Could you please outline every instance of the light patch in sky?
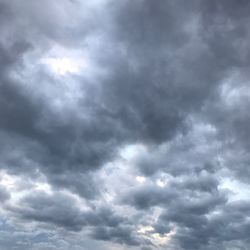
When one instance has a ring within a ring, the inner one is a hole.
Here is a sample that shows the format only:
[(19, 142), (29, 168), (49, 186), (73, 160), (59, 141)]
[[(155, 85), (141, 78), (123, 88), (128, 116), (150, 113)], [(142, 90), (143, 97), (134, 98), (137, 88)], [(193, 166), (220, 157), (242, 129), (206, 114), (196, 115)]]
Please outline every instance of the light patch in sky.
[(10, 190), (14, 188), (15, 186), (15, 180), (9, 175), (2, 171), (0, 173), (0, 184), (4, 186), (7, 190)]
[(176, 233), (176, 231), (174, 230), (172, 230), (168, 233), (166, 233), (162, 235), (158, 233), (156, 233), (152, 234), (152, 241), (156, 244), (165, 245), (163, 244), (168, 244), (171, 239)]
[(54, 46), (47, 54), (47, 55), (42, 58), (41, 61), (42, 64), (47, 66), (52, 73), (58, 76), (73, 75), (74, 75), (78, 74), (79, 76), (82, 72), (86, 73), (87, 69), (89, 70), (90, 66), (89, 58), (88, 53), (87, 51), (79, 50), (75, 49), (75, 50), (68, 49), (61, 46)]
[(141, 226), (138, 230), (137, 232), (141, 234), (145, 234), (145, 233), (154, 231), (154, 228), (151, 226)]
[(9, 175), (9, 174), (3, 171), (1, 171), (0, 174), (0, 184), (5, 187), (8, 192), (10, 193), (11, 197), (10, 201), (9, 202), (10, 204), (14, 204), (21, 198), (26, 194), (30, 192), (30, 187), (28, 187), (22, 186), (22, 182), (21, 178), (13, 175)]
[(53, 72), (54, 73), (57, 75), (63, 75), (61, 76), (68, 74), (76, 74), (80, 72), (79, 66), (77, 62), (69, 58), (61, 57), (63, 58), (49, 58), (45, 60), (45, 64), (47, 64)]
[(126, 146), (125, 147), (121, 149), (120, 153), (121, 157), (127, 160), (134, 160), (132, 159), (139, 155), (143, 153), (147, 152), (147, 149), (145, 145), (141, 144), (134, 144)]
[(168, 184), (170, 180), (174, 180), (174, 177), (170, 175), (165, 173), (161, 173), (157, 179), (156, 178), (155, 184), (160, 187), (162, 188), (166, 186)]
[(137, 176), (136, 178), (137, 182), (142, 183), (144, 183), (146, 180), (146, 178), (142, 176)]
[(138, 230), (137, 232), (143, 236), (149, 239), (156, 245), (162, 245), (167, 244), (176, 233), (175, 229), (172, 230), (168, 233), (162, 234), (162, 235), (158, 233), (152, 233), (154, 232), (154, 228), (151, 226), (141, 226)]
[(242, 200), (249, 201), (250, 199), (250, 185), (246, 184), (234, 179), (226, 178), (224, 180), (223, 178), (221, 185), (220, 183), (220, 188), (222, 189), (226, 189), (230, 191), (231, 191), (229, 198), (230, 201), (235, 201)]
[(51, 186), (47, 183), (39, 183), (41, 182), (35, 184), (35, 189), (41, 191), (42, 191), (46, 193), (50, 194), (52, 193)]
[(163, 188), (166, 184), (163, 180), (159, 179), (156, 181), (156, 185)]
[(233, 76), (224, 83), (221, 87), (221, 93), (220, 93), (222, 101), (224, 102), (225, 106), (229, 108), (233, 108), (238, 107), (242, 109), (242, 104), (247, 101), (247, 105), (250, 97), (250, 93), (249, 82), (245, 80), (241, 79), (241, 76), (237, 74), (233, 74)]

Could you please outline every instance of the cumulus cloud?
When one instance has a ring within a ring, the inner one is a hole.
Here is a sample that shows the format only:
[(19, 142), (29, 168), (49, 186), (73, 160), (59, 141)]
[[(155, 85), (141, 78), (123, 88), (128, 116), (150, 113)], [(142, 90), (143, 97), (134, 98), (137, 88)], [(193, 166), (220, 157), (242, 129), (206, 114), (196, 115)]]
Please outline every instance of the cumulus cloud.
[(249, 90), (249, 2), (242, 0), (203, 1), (199, 0), (186, 1), (182, 0), (171, 1), (131, 0), (118, 1), (108, 0), (82, 1), (78, 0), (34, 1), (0, 0), (0, 216), (0, 249), (46, 250), (51, 249), (71, 250), (88, 249), (147, 250), (160, 249), (179, 250), (188, 249), (207, 250), (222, 249), (249, 249), (249, 169)]

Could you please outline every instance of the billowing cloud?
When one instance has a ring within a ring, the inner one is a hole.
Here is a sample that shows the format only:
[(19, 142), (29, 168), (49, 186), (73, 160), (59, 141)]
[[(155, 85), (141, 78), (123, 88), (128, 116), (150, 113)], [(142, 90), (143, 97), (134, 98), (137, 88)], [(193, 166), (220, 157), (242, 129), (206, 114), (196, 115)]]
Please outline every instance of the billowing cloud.
[(109, 249), (118, 250), (189, 249), (216, 250), (248, 249), (250, 245), (249, 236), (250, 224), (249, 175), (248, 165), (250, 161), (249, 98), (249, 16), (250, 5), (247, 1), (225, 0), (158, 1), (146, 0), (96, 0), (92, 1), (72, 0), (38, 1), (0, 0), (0, 216), (0, 249), (51, 250)]

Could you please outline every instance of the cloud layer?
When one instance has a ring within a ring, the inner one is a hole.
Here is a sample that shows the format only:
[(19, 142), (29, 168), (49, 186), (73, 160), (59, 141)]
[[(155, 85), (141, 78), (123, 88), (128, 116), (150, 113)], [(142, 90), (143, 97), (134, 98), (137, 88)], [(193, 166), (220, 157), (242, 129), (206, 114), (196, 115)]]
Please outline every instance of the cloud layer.
[(249, 114), (250, 96), (249, 73), (250, 51), (249, 40), (250, 4), (243, 0), (190, 0), (163, 1), (141, 0), (100, 0), (90, 1), (72, 0), (38, 1), (0, 0), (0, 216), (0, 249), (5, 250), (70, 250), (101, 249), (123, 250), (127, 249), (142, 250), (164, 249), (173, 250), (221, 250), (250, 249), (249, 155), (250, 143)]

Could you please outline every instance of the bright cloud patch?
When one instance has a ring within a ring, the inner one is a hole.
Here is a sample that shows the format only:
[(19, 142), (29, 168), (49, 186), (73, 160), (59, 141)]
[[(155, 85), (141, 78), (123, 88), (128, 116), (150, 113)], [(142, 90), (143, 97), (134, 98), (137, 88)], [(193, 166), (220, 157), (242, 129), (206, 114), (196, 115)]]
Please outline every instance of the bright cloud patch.
[(58, 75), (73, 74), (77, 74), (79, 71), (79, 67), (75, 61), (71, 60), (68, 58), (49, 58), (45, 60), (45, 65), (46, 63), (53, 72), (54, 73)]

